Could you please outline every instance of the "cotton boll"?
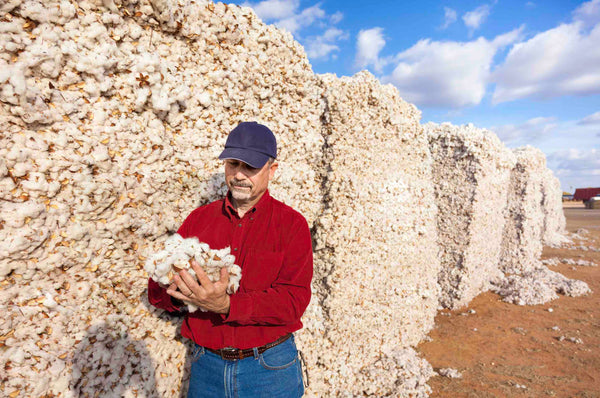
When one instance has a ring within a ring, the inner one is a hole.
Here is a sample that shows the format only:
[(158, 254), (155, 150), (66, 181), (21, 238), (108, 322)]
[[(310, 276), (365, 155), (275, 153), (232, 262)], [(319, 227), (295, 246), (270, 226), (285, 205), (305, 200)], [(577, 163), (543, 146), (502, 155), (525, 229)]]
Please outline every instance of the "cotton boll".
[(164, 250), (171, 252), (176, 251), (181, 244), (183, 243), (184, 239), (178, 234), (174, 234), (164, 242)]
[(24, 163), (18, 163), (14, 165), (12, 175), (15, 177), (22, 177), (26, 175), (32, 168), (33, 167), (31, 163), (27, 163), (23, 162)]
[(110, 158), (107, 147), (103, 145), (99, 145), (94, 148), (92, 155), (92, 156), (95, 162), (102, 162), (107, 160), (110, 159)]
[(196, 252), (196, 253), (194, 256), (195, 261), (202, 267), (206, 266), (207, 264), (208, 257), (207, 257), (206, 253), (201, 252), (201, 253)]
[(43, 305), (48, 308), (50, 309), (54, 309), (57, 305), (56, 301), (54, 299), (49, 293), (45, 293), (45, 300), (43, 301)]
[(25, 353), (21, 347), (13, 347), (6, 352), (6, 357), (8, 357), (13, 363), (18, 364), (22, 364), (25, 358)]
[(206, 92), (204, 92), (197, 96), (198, 101), (203, 107), (207, 108), (211, 106), (212, 102), (212, 100), (210, 94)]
[(150, 89), (148, 88), (143, 88), (137, 91), (137, 97), (135, 101), (135, 108), (138, 112), (142, 110), (147, 101), (148, 98), (150, 94)]
[(201, 248), (205, 247), (199, 241), (196, 237), (193, 237), (186, 239), (187, 243), (186, 243), (188, 248), (194, 253), (198, 252), (202, 252), (204, 250)]
[[(241, 268), (233, 263), (235, 257), (229, 254), (231, 249), (228, 247), (218, 250), (212, 250), (206, 243), (200, 242), (196, 237), (185, 239), (176, 233), (163, 243), (164, 250), (149, 256), (145, 265), (145, 269), (152, 278), (154, 280), (163, 285), (171, 284), (173, 276), (183, 268), (194, 277), (197, 275), (190, 265), (190, 259), (195, 259), (208, 276), (211, 281), (214, 282), (220, 279), (220, 269), (226, 266), (230, 275), (230, 283), (228, 286), (227, 292), (231, 294), (236, 292), (239, 287), (239, 282), (241, 278)], [(195, 306), (188, 306), (190, 313), (198, 309)]]
[(239, 286), (241, 278), (241, 269), (238, 265), (234, 264), (228, 267), (229, 279), (229, 284), (227, 290), (228, 293), (231, 294), (235, 293), (239, 288)]
[(180, 252), (172, 253), (170, 257), (168, 258), (168, 262), (170, 262), (172, 269), (172, 270), (181, 269), (187, 269), (190, 267), (189, 262), (189, 258), (190, 258), (184, 251)]
[(214, 252), (215, 256), (220, 258), (221, 259), (225, 258), (225, 256), (229, 255), (231, 251), (230, 247), (225, 247), (225, 248), (218, 250), (217, 250)]
[(165, 276), (170, 272), (172, 263), (171, 261), (168, 261), (172, 258), (169, 256), (165, 256), (165, 258), (161, 261), (154, 261), (154, 274), (160, 277)]
[(15, 94), (19, 96), (25, 94), (27, 88), (27, 84), (25, 79), (24, 72), (21, 65), (15, 64), (12, 69), (8, 68), (7, 73), (9, 77), (9, 82), (13, 89)]
[(198, 240), (194, 238), (195, 239), (185, 239), (184, 244), (180, 245), (179, 250), (187, 256), (187, 258), (194, 256), (195, 253), (199, 251), (199, 244)]
[(149, 257), (146, 261), (144, 266), (144, 270), (149, 274), (151, 275), (155, 273), (156, 267), (155, 259), (151, 257)]
[(79, 282), (74, 288), (75, 293), (77, 297), (81, 298), (86, 297), (88, 296), (91, 289), (91, 287), (89, 283), (85, 282)]
[(233, 264), (228, 267), (228, 269), (229, 275), (232, 276), (241, 277), (241, 271), (242, 273), (241, 267), (235, 264)]

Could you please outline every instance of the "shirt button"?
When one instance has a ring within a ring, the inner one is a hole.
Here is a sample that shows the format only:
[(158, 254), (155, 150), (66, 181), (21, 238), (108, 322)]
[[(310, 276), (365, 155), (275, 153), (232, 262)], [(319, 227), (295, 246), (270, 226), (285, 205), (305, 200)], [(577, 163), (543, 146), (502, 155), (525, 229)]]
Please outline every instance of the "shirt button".
[(234, 248), (233, 251), (237, 251), (238, 249), (239, 248)]
[(240, 223), (239, 222), (238, 227), (242, 227), (242, 224)]

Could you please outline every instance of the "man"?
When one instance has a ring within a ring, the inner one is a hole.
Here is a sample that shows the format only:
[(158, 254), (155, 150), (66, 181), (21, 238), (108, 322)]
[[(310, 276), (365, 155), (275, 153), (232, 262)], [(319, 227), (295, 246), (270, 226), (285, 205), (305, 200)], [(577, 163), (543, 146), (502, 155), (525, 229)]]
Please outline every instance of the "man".
[(253, 122), (243, 122), (230, 132), (224, 150), (218, 158), (225, 161), (225, 178), (229, 191), (225, 198), (196, 209), (185, 220), (177, 232), (185, 238), (196, 237), (217, 250), (229, 246), (242, 270), (240, 288), (235, 294), (227, 295), (228, 274), (223, 268), (220, 280), (212, 283), (196, 262), (191, 264), (198, 277), (199, 283), (184, 269), (174, 276), (174, 281), (166, 290), (150, 278), (148, 290), (150, 304), (171, 312), (179, 311), (188, 302), (208, 310), (188, 313), (182, 325), (182, 335), (193, 340), (195, 344), (188, 397), (300, 397), (304, 391), (300, 364), (292, 333), (302, 327), (300, 319), (310, 300), (310, 286), (313, 270), (311, 238), (307, 222), (301, 214), (270, 196), (267, 186), (278, 167), (276, 138), (266, 126)]

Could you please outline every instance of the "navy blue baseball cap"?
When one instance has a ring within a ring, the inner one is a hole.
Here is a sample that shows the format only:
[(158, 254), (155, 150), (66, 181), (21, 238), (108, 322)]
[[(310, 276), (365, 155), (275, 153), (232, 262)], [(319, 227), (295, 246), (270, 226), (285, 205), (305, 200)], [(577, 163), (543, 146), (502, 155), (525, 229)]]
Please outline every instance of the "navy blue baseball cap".
[(255, 168), (262, 168), (270, 158), (276, 158), (277, 154), (277, 146), (276, 139), (272, 131), (267, 127), (256, 122), (242, 122), (229, 133), (223, 152), (219, 155), (219, 159), (234, 159), (239, 160)]

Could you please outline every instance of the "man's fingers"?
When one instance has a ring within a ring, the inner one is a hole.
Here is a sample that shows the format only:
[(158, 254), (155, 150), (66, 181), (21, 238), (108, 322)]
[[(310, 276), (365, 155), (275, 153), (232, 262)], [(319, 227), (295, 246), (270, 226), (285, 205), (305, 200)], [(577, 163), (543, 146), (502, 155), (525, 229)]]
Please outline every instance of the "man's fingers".
[(229, 283), (229, 273), (227, 268), (226, 267), (222, 267), (220, 273), (220, 278), (219, 282), (223, 283), (226, 287)]
[(174, 281), (178, 284), (179, 288), (183, 293), (187, 293), (188, 290), (194, 293), (197, 293), (200, 287), (194, 277), (188, 272), (184, 269), (174, 276)]
[(201, 268), (199, 264), (196, 263), (196, 265), (192, 264), (192, 267), (196, 273), (196, 275), (201, 286), (205, 289), (211, 289), (212, 283), (205, 271)]
[(178, 299), (182, 301), (189, 301), (190, 299), (190, 297), (188, 297), (183, 294), (179, 291), (174, 288), (173, 289), (171, 288), (172, 284), (167, 290), (166, 292), (172, 297)]

